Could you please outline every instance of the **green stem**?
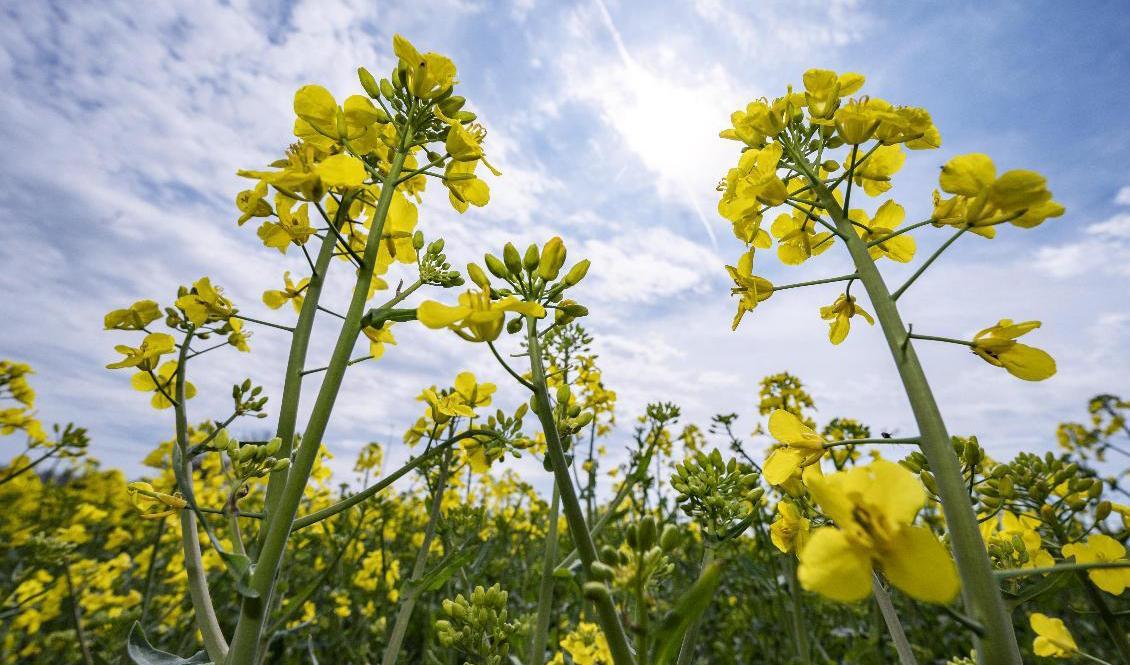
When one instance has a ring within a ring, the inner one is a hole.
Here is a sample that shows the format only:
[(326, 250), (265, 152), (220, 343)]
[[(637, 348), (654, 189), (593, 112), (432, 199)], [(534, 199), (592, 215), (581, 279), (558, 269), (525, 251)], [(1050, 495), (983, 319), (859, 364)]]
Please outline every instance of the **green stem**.
[[(388, 212), (396, 189), (393, 185), (401, 172), (407, 153), (405, 146), (412, 132), (407, 128), (402, 132), (399, 146), (394, 153), (386, 183), (382, 188), (365, 248), (364, 260), (358, 273), (352, 297), (326, 372), (308, 421), (302, 440), (276, 504), (265, 522), (265, 533), (257, 563), (249, 585), (260, 595), (243, 598), (240, 617), (233, 640), (231, 657), (225, 665), (252, 665), (259, 647), (260, 635), (276, 578), (297, 511), (314, 465), (351, 353), (361, 329), (360, 325)], [(302, 366), (297, 364), (295, 371), (300, 373)]]
[(310, 514), (297, 518), (294, 522), (293, 531), (298, 531), (330, 517), (364, 501), (383, 490), (414, 469), (437, 456), (456, 442), (486, 432), (486, 430), (468, 430), (452, 437), (437, 445), (418, 457), (414, 458), (398, 469), (373, 485), (332, 505)]
[(948, 343), (973, 347), (974, 343), (971, 341), (945, 337), (937, 336), (923, 335), (915, 333), (907, 333), (907, 338), (914, 339), (918, 339), (928, 341), (935, 341)]
[(916, 270), (907, 280), (904, 284), (891, 294), (891, 299), (895, 301), (921, 276), (944, 251), (966, 232), (972, 228), (971, 226), (965, 226), (961, 228), (948, 239), (925, 261)]
[(82, 622), (81, 611), (81, 607), (78, 596), (75, 589), (70, 569), (70, 563), (65, 561), (64, 568), (66, 585), (71, 602), (72, 617), (75, 627), (77, 640), (79, 644), (82, 657), (85, 665), (95, 665), (89, 645), (87, 636)]
[(919, 437), (905, 437), (899, 438), (887, 437), (885, 438), (874, 438), (854, 439), (824, 443), (822, 448), (827, 449), (840, 446), (872, 444), (917, 444), (921, 441)]
[(917, 665), (917, 661), (900, 620), (889, 595), (876, 574), (872, 575), (872, 585), (873, 595), (879, 608), (893, 643), (901, 665)]
[(1041, 575), (1060, 572), (1096, 569), (1121, 568), (1130, 567), (1130, 562), (1124, 561), (1059, 564), (1053, 566), (1033, 568), (998, 570), (993, 573), (999, 579), (1003, 579), (1036, 575)]
[[(551, 409), (536, 321), (534, 317), (527, 317), (527, 338), (532, 376), (537, 404), (536, 412), (547, 440), (547, 450), (561, 495), (565, 517), (582, 562), (584, 576), (588, 579), (591, 565), (598, 560), (596, 548), (590, 536), (570, 473)], [(615, 665), (636, 665), (627, 637), (610, 593), (603, 593), (593, 599), (601, 626), (609, 643), (609, 648)]]
[(547, 640), (553, 602), (554, 580), (554, 571), (557, 555), (558, 523), (560, 504), (560, 494), (555, 481), (553, 489), (548, 520), (542, 571), (539, 587), (535, 628), (530, 640), (528, 665), (544, 665)]
[[(302, 386), (303, 372), (313, 326), (323, 287), (335, 246), (333, 239), (328, 235), (323, 239), (313, 270), (293, 332), (287, 364), (276, 432), (282, 443), (277, 456), (281, 458), (289, 457), (292, 449)], [(268, 523), (271, 512), (277, 505), (282, 488), (286, 485), (289, 473), (288, 469), (269, 474), (264, 503), (264, 514)], [(355, 195), (347, 194), (336, 212), (333, 225), (338, 226), (344, 224)], [(260, 542), (267, 533), (264, 527), (260, 532)]]
[(440, 467), (438, 479), (433, 493), (428, 520), (424, 534), (424, 538), (414, 563), (410, 578), (406, 582), (402, 591), (402, 602), (399, 608), (392, 632), (382, 658), (382, 665), (395, 665), (416, 603), (420, 593), (419, 582), (425, 573), (428, 555), (435, 536), (436, 528), (441, 511), (444, 492), (446, 487), (447, 477), (452, 456), (450, 449), (447, 449)]
[(156, 576), (156, 563), (160, 548), (160, 542), (166, 526), (166, 518), (161, 518), (157, 520), (156, 529), (150, 553), (150, 560), (148, 564), (139, 620), (141, 624), (145, 624), (154, 589)]
[(774, 286), (772, 289), (773, 292), (790, 289), (837, 282), (857, 279), (857, 274), (853, 274), (834, 277), (789, 284), (782, 286)]
[(18, 476), (26, 472), (31, 470), (44, 461), (52, 456), (64, 447), (60, 445), (58, 446), (53, 446), (50, 450), (33, 461), (0, 479), (0, 486), (12, 480)]
[[(702, 619), (703, 613), (698, 616), (687, 628), (676, 660), (676, 665), (689, 665), (693, 656), (697, 639), (698, 627)], [(709, 541), (704, 541), (704, 549), (700, 567), (700, 571), (704, 570), (715, 560), (715, 550)]]
[(810, 652), (808, 640), (808, 630), (805, 624), (803, 613), (803, 598), (797, 574), (798, 566), (795, 558), (789, 557), (788, 577), (790, 596), (792, 605), (791, 614), (794, 641), (798, 662), (806, 665), (811, 663)]
[(188, 453), (190, 447), (186, 406), (186, 357), (194, 333), (190, 329), (181, 345), (175, 379), (175, 393), (174, 408), (176, 440), (173, 457), (174, 474), (179, 488), (191, 508), (180, 511), (182, 547), (187, 584), (197, 624), (207, 653), (214, 663), (223, 663), (228, 653), (228, 645), (217, 619), (202, 558), (195, 506), (192, 460)]
[(873, 306), (901, 379), (920, 432), (920, 445), (935, 476), (962, 586), (965, 604), (985, 630), (984, 637), (974, 639), (981, 665), (1021, 665), (1019, 649), (1010, 616), (993, 575), (990, 561), (979, 531), (977, 520), (951, 440), (913, 345), (906, 343), (906, 329), (896, 304), (864, 241), (852, 231), (845, 212), (828, 189), (820, 182), (804, 159), (797, 159), (824, 206), (835, 220), (846, 239), (845, 243)]

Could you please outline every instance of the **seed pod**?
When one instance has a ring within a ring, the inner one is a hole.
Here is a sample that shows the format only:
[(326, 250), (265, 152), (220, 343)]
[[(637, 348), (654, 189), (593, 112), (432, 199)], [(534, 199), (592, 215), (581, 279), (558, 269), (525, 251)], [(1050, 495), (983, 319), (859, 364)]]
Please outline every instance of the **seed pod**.
[(938, 491), (935, 477), (930, 471), (924, 471), (920, 474), (920, 478), (924, 485), (932, 494), (937, 495)]

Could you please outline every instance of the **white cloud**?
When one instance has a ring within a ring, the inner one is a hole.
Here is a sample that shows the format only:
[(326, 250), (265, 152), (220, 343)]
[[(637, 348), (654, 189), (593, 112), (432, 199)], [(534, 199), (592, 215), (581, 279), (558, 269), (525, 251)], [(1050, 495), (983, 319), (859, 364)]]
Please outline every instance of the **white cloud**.
[(1104, 221), (1089, 225), (1083, 230), (1086, 236), (1081, 240), (1040, 248), (1036, 252), (1036, 266), (1056, 278), (1066, 278), (1088, 273), (1105, 274), (1117, 277), (1130, 276), (1130, 213), (1119, 213)]

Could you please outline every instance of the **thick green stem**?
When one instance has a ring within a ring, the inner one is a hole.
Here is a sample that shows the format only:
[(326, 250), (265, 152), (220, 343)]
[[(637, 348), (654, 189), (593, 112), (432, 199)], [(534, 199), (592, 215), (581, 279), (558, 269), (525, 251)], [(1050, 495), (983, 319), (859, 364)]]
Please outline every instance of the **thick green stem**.
[[(676, 661), (676, 665), (689, 665), (693, 656), (697, 639), (698, 627), (702, 619), (702, 615), (699, 615), (687, 629), (684, 635)], [(714, 561), (715, 555), (715, 550), (710, 542), (704, 542), (704, 550), (700, 568), (700, 571), (704, 570)]]
[[(292, 449), (308, 347), (325, 279), (335, 248), (335, 239), (328, 233), (322, 241), (310, 280), (304, 293), (302, 306), (292, 334), (291, 345), (286, 368), (276, 434), (282, 441), (277, 457), (282, 458), (289, 457)], [(278, 502), (279, 495), (286, 484), (289, 470), (283, 470), (269, 475), (264, 504), (264, 515), (268, 518)], [(346, 218), (354, 196), (347, 193), (338, 209), (332, 224), (340, 228)], [(261, 540), (266, 534), (265, 528), (260, 531)]]
[(530, 639), (528, 665), (545, 665), (545, 651), (552, 610), (554, 585), (554, 570), (557, 556), (558, 524), (560, 504), (560, 494), (555, 481), (553, 489), (548, 520), (542, 571), (539, 587), (535, 627)]
[[(592, 564), (597, 561), (597, 550), (591, 538), (569, 469), (551, 408), (536, 321), (534, 317), (527, 317), (527, 338), (531, 369), (537, 404), (536, 414), (544, 431), (547, 443), (547, 450), (560, 493), (565, 517), (580, 557), (585, 578), (589, 576)], [(615, 665), (636, 665), (626, 635), (610, 593), (606, 592), (593, 597), (599, 621), (607, 639)]]
[(908, 343), (906, 327), (884, 280), (868, 250), (867, 244), (852, 229), (846, 212), (828, 189), (821, 183), (802, 156), (793, 156), (812, 183), (822, 205), (831, 215), (844, 236), (847, 247), (870, 299), (894, 360), (918, 426), (921, 447), (935, 476), (962, 586), (962, 593), (966, 605), (985, 630), (981, 638), (974, 637), (981, 665), (1021, 665), (1020, 654), (1011, 619), (992, 573), (990, 561), (979, 531), (977, 519), (950, 438), (928, 382), (912, 344)]
[(410, 129), (404, 129), (399, 147), (395, 152), (376, 207), (361, 266), (345, 318), (298, 450), (274, 509), (263, 525), (266, 532), (250, 585), (259, 597), (244, 597), (232, 645), (231, 656), (225, 665), (252, 665), (258, 650), (261, 631), (278, 571), (298, 508), (315, 462), (354, 346), (361, 329), (361, 322), (388, 212), (395, 190), (393, 185), (401, 172), (407, 153), (405, 147), (411, 134)]
[(877, 575), (873, 574), (872, 584), (873, 594), (893, 643), (901, 665), (917, 665), (917, 661), (900, 620), (891, 600), (890, 596), (882, 584)]
[(443, 495), (446, 487), (447, 477), (452, 456), (449, 447), (445, 453), (432, 499), (428, 521), (425, 529), (423, 542), (415, 560), (411, 575), (404, 587), (402, 598), (392, 632), (382, 658), (382, 665), (394, 665), (397, 661), (412, 614), (420, 592), (418, 585), (426, 570), (428, 554), (435, 536), (436, 528), (441, 511)]

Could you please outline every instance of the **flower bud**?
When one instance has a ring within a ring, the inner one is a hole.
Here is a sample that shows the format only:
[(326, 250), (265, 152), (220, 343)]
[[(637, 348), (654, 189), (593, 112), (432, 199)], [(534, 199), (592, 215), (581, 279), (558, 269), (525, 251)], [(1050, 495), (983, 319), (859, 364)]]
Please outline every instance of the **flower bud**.
[(281, 458), (274, 462), (271, 468), (271, 472), (275, 472), (283, 470), (289, 467), (291, 462), (290, 458)]
[[(520, 332), (523, 326), (523, 321), (522, 317), (518, 317), (510, 320), (506, 325), (506, 329), (509, 334), (516, 334)], [(524, 404), (521, 406), (525, 407), (527, 405)]]
[(424, 246), (425, 242), (425, 239), (422, 231), (416, 231), (413, 235), (412, 241), (413, 243), (413, 248), (417, 251), (421, 250)]
[(1113, 509), (1112, 502), (1105, 500), (1099, 503), (1096, 508), (1096, 520), (1099, 521), (1105, 520), (1111, 513)]
[(467, 266), (467, 272), (469, 277), (472, 282), (484, 290), (489, 290), (490, 286), (489, 280), (481, 268), (476, 263), (469, 263)]
[(606, 585), (601, 582), (591, 581), (593, 582), (586, 582), (583, 586), (583, 594), (586, 599), (593, 601), (611, 601), (611, 595)]
[(538, 248), (536, 244), (531, 244), (526, 251), (523, 258), (523, 266), (528, 273), (533, 273), (538, 267), (540, 257)]
[(553, 281), (559, 274), (566, 257), (566, 250), (563, 242), (560, 237), (555, 236), (548, 241), (543, 247), (538, 267), (538, 275), (547, 282)]
[(396, 97), (396, 92), (391, 83), (388, 79), (381, 79), (379, 83), (379, 90), (382, 96), (390, 100)]
[(657, 538), (657, 526), (653, 517), (649, 515), (643, 518), (639, 524), (639, 549), (646, 550), (654, 546)]
[(464, 97), (456, 95), (452, 95), (441, 101), (438, 106), (441, 112), (446, 116), (451, 117), (457, 113), (462, 108), (466, 101)]
[(369, 71), (363, 67), (359, 67), (357, 71), (361, 85), (368, 95), (373, 99), (380, 97), (380, 89), (378, 83)]
[(281, 448), (282, 440), (280, 437), (274, 437), (269, 441), (264, 448), (267, 455), (272, 456), (276, 454)]
[(680, 538), (679, 529), (673, 524), (667, 524), (664, 528), (660, 536), (659, 541), (660, 547), (666, 551), (671, 551), (678, 545)]
[(599, 561), (591, 563), (589, 570), (590, 576), (593, 580), (604, 582), (611, 581), (615, 575), (614, 569), (606, 564)]
[(570, 286), (574, 286), (580, 282), (586, 275), (590, 266), (590, 262), (588, 259), (584, 259), (572, 267), (563, 280), (566, 285)]
[(519, 274), (522, 270), (522, 261), (517, 249), (513, 244), (508, 242), (504, 247), (503, 256), (503, 260), (506, 267), (510, 274)]

